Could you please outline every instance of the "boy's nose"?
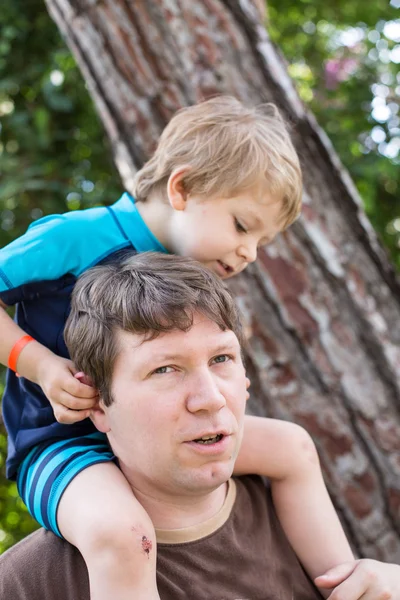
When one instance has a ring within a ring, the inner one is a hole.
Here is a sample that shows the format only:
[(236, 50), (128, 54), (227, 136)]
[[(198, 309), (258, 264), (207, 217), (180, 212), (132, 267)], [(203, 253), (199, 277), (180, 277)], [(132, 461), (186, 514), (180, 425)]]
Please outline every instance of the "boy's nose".
[(257, 246), (255, 243), (251, 244), (250, 241), (247, 245), (243, 244), (238, 248), (238, 255), (248, 263), (254, 262), (257, 258)]

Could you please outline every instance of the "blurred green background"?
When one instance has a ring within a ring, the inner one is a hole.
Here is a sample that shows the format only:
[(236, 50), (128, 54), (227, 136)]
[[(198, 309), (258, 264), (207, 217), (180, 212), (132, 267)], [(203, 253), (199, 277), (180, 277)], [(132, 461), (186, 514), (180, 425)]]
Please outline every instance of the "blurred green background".
[[(309, 106), (331, 139), (343, 162), (349, 170), (363, 198), (368, 215), (396, 264), (400, 268), (400, 71), (400, 0), (377, 0), (373, 3), (361, 3), (357, 0), (271, 0), (268, 4), (268, 25), (271, 36), (286, 57), (291, 77), (295, 80), (301, 97)], [(81, 76), (72, 57), (47, 13), (42, 0), (1, 0), (0, 22), (0, 248), (26, 230), (30, 222), (44, 215), (114, 202), (122, 191), (121, 183), (112, 162), (108, 144)], [(0, 425), (0, 553), (33, 530), (35, 526), (18, 498), (15, 484), (5, 481), (6, 436)], [(4, 369), (0, 381), (0, 395), (4, 384)]]

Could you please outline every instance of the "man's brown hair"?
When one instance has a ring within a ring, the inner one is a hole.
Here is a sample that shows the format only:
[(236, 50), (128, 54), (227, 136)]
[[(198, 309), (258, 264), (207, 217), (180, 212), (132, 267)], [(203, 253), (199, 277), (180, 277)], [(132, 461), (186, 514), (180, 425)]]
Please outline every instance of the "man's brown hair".
[(193, 259), (158, 253), (142, 253), (131, 256), (120, 262), (95, 267), (87, 271), (79, 278), (73, 291), (71, 309), (66, 325), (64, 335), (71, 357), (77, 368), (90, 377), (106, 407), (112, 403), (111, 382), (114, 365), (119, 352), (116, 336), (118, 330), (144, 335), (146, 339), (152, 339), (161, 333), (178, 329), (184, 331), (191, 329), (194, 313), (201, 313), (214, 322), (223, 330), (232, 330), (242, 343), (242, 330), (237, 308), (231, 295), (220, 279), (209, 270)]

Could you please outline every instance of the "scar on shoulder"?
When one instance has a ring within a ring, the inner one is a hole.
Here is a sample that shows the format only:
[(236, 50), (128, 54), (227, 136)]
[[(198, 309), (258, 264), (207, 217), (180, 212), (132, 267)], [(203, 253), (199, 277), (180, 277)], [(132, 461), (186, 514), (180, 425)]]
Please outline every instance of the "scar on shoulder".
[(149, 558), (150, 551), (152, 550), (152, 541), (147, 538), (146, 536), (142, 536), (142, 547), (143, 551), (147, 554), (148, 558)]

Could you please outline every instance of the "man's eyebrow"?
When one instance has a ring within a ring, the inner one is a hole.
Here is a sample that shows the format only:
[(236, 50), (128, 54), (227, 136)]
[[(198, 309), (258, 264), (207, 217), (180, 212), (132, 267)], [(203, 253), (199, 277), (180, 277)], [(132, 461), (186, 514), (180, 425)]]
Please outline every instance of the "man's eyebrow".
[[(185, 353), (173, 352), (170, 353), (166, 352), (162, 352), (158, 353), (156, 352), (151, 355), (151, 362), (168, 362), (177, 360), (188, 357)], [(238, 344), (232, 341), (220, 344), (215, 347), (210, 347), (210, 354), (215, 355), (222, 354), (228, 352), (236, 351), (240, 351)]]
[(172, 361), (183, 358), (185, 354), (175, 353), (153, 353), (150, 358), (152, 362), (167, 362)]
[(212, 353), (215, 354), (221, 354), (228, 351), (238, 350), (239, 348), (238, 344), (232, 341), (233, 342), (228, 342), (221, 344), (216, 347), (212, 349)]

